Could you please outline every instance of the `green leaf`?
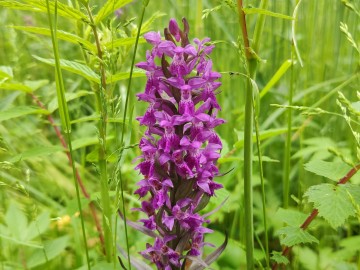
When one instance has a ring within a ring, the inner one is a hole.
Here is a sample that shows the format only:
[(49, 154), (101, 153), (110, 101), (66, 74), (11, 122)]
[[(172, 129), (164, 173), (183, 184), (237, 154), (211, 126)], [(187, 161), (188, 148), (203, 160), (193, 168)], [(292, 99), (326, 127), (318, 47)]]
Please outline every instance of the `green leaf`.
[(102, 7), (99, 11), (95, 17), (94, 22), (96, 25), (100, 23), (103, 19), (116, 10), (122, 7), (131, 2), (133, 1), (131, 0), (108, 0)]
[[(286, 128), (280, 128), (278, 129), (270, 129), (263, 131), (260, 132), (260, 136), (259, 137), (260, 141), (261, 141), (277, 136), (282, 134), (287, 133), (288, 129)], [(239, 140), (235, 143), (234, 147), (238, 149), (243, 147), (244, 145), (244, 133), (242, 132), (237, 132), (238, 134)], [(256, 141), (256, 135), (257, 134), (253, 133), (253, 138), (254, 144)], [(292, 130), (296, 130), (299, 128), (297, 127), (293, 127)]]
[(278, 13), (272, 12), (268, 10), (259, 8), (243, 8), (243, 10), (246, 15), (253, 14), (261, 14), (278, 18), (290, 20), (294, 20), (294, 18), (290, 16)]
[(29, 87), (25, 85), (20, 83), (4, 82), (0, 82), (0, 89), (4, 90), (8, 90), (21, 91), (27, 93), (31, 93), (32, 91), (33, 90)]
[(285, 223), (290, 226), (296, 227), (300, 227), (300, 225), (304, 222), (307, 217), (307, 215), (303, 213), (296, 210), (289, 209), (279, 208), (275, 215), (275, 218)]
[(148, 19), (148, 20), (143, 23), (141, 27), (141, 31), (140, 34), (143, 34), (150, 31), (151, 30), (151, 26), (155, 20), (162, 17), (166, 15), (166, 13), (156, 12)]
[[(99, 138), (97, 137), (84, 137), (86, 138), (82, 138), (75, 140), (72, 142), (73, 150), (75, 150), (91, 145), (95, 145), (99, 143)], [(114, 136), (107, 136), (106, 139), (108, 141), (110, 141), (114, 139)]]
[[(47, 12), (46, 3), (45, 1), (33, 0), (24, 0), (25, 4), (20, 2), (12, 0), (0, 0), (0, 6), (13, 9), (28, 11), (38, 12), (45, 13)], [(57, 4), (57, 13), (61, 16), (70, 19), (74, 19), (86, 22), (88, 21), (87, 16), (80, 11), (64, 4), (58, 1)], [(50, 1), (50, 11), (53, 15), (54, 11), (54, 1)]]
[(305, 170), (309, 171), (320, 176), (322, 176), (332, 180), (337, 181), (346, 175), (347, 173), (351, 168), (351, 167), (343, 162), (339, 161), (327, 162), (328, 161), (318, 160), (312, 160), (304, 165)]
[[(45, 263), (49, 260), (51, 260), (59, 256), (64, 250), (68, 245), (69, 240), (69, 236), (64, 236), (54, 240), (46, 241), (44, 244), (44, 249), (42, 250), (37, 250), (28, 258), (27, 263), (27, 267), (32, 268), (38, 266), (39, 266)], [(44, 252), (46, 253), (46, 257), (45, 258)]]
[(48, 212), (44, 212), (37, 216), (35, 220), (30, 223), (27, 230), (27, 234), (24, 233), (26, 232), (22, 232), (25, 234), (25, 240), (28, 241), (29, 241), (37, 237), (46, 231), (50, 226), (50, 213)]
[[(136, 37), (125, 37), (123, 38), (115, 39), (115, 40), (105, 43), (104, 46), (108, 49), (117, 48), (117, 47), (134, 45), (136, 41)], [(145, 43), (146, 41), (143, 37), (139, 37), (139, 44)]]
[[(222, 157), (218, 159), (218, 164), (222, 164), (231, 162), (236, 161), (242, 161), (244, 160), (243, 157)], [(266, 156), (262, 156), (262, 162), (274, 162), (276, 163), (280, 161), (278, 160), (273, 159), (270, 157)], [(257, 156), (253, 156), (253, 162), (258, 162), (259, 160)]]
[[(65, 93), (65, 98), (67, 103), (68, 102), (70, 101), (84, 96), (91, 95), (94, 93), (92, 92), (83, 90), (79, 90), (74, 93)], [(56, 96), (49, 104), (48, 107), (48, 111), (51, 113), (58, 109), (58, 101)]]
[(291, 65), (295, 63), (292, 60), (288, 59), (289, 60), (285, 60), (283, 64), (280, 67), (269, 81), (261, 91), (260, 94), (260, 98), (261, 98), (277, 83), (283, 76), (286, 72), (291, 66)]
[(13, 77), (13, 71), (11, 67), (7, 66), (0, 66), (0, 79), (6, 78), (8, 79), (12, 79)]
[[(70, 42), (76, 44), (80, 44), (80, 45), (85, 47), (87, 50), (91, 51), (96, 52), (96, 46), (90, 42), (78, 36), (68, 32), (60, 30), (59, 31), (58, 29), (56, 34), (58, 39)], [(51, 37), (51, 33), (50, 29), (46, 28), (35, 27), (29, 26), (9, 26), (17, 30), (25, 31), (26, 32), (38, 34), (47, 36)]]
[[(95, 73), (92, 69), (85, 65), (74, 61), (64, 60), (66, 59), (60, 59), (60, 64), (61, 68), (68, 71), (79, 75), (87, 79), (88, 80), (99, 84), (100, 83), (100, 79), (99, 75)], [(41, 57), (33, 55), (33, 57), (42, 62), (48, 64), (52, 66), (55, 66), (55, 60), (53, 59), (45, 59)]]
[(11, 202), (7, 210), (5, 217), (5, 221), (7, 225), (9, 231), (14, 238), (22, 241), (25, 240), (26, 234), (23, 233), (27, 231), (27, 218), (14, 202)]
[(47, 110), (39, 109), (38, 107), (26, 106), (17, 106), (4, 111), (0, 111), (0, 122), (27, 115), (32, 114), (48, 114), (48, 112)]
[(34, 148), (23, 152), (13, 157), (8, 161), (11, 162), (17, 162), (21, 160), (31, 159), (36, 157), (40, 157), (53, 154), (57, 152), (62, 151), (64, 150), (62, 146), (39, 146)]
[[(110, 75), (107, 80), (107, 83), (113, 83), (122, 80), (128, 79), (130, 75), (130, 72), (120, 72), (113, 75)], [(146, 76), (145, 72), (133, 72), (132, 76), (133, 78), (140, 77), (144, 77)]]
[(284, 256), (283, 256), (281, 252), (273, 251), (271, 256), (271, 260), (275, 261), (276, 263), (281, 264), (287, 265), (289, 262), (288, 258)]
[(346, 186), (342, 185), (324, 184), (312, 186), (305, 192), (304, 196), (308, 197), (308, 200), (313, 203), (315, 208), (319, 210), (319, 216), (321, 216), (335, 229), (343, 224), (349, 216), (355, 216), (356, 212), (350, 197), (347, 190)]
[(280, 241), (282, 245), (288, 246), (290, 247), (298, 244), (305, 243), (310, 243), (314, 242), (317, 243), (319, 242), (316, 238), (306, 231), (302, 229), (299, 227), (286, 226), (278, 230), (276, 234), (281, 235), (281, 237)]

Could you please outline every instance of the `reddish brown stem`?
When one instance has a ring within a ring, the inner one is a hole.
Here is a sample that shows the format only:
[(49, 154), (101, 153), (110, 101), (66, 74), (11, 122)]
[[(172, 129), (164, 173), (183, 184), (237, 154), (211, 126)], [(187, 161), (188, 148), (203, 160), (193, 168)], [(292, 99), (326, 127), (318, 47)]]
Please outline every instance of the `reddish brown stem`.
[(250, 60), (252, 58), (252, 54), (250, 50), (250, 45), (248, 36), (246, 23), (245, 14), (242, 8), (243, 6), (243, 2), (242, 0), (238, 0), (238, 7), (239, 17), (242, 33), (245, 48), (245, 53), (247, 60)]
[[(342, 178), (338, 181), (336, 185), (343, 184), (344, 184), (350, 180), (353, 175), (355, 175), (360, 168), (360, 163), (354, 167)], [(319, 212), (318, 211), (317, 209), (314, 209), (311, 213), (306, 219), (300, 227), (300, 228), (304, 230), (308, 228), (308, 227), (311, 223), (317, 216)], [(283, 248), (282, 255), (283, 256), (287, 257), (289, 254), (291, 250), (291, 247), (287, 246), (286, 246)], [(279, 264), (275, 262), (272, 267), (272, 270), (276, 270), (278, 268)]]
[[(55, 122), (53, 118), (49, 113), (48, 117), (48, 120), (52, 126), (56, 134), (59, 139), (61, 144), (65, 150), (68, 160), (70, 165), (72, 165), (73, 161), (69, 151), (68, 152), (68, 147), (66, 141), (63, 136), (59, 128), (55, 123)], [(96, 208), (95, 204), (91, 201), (89, 204), (90, 210), (91, 210), (91, 214), (94, 220), (97, 231), (99, 235), (100, 242), (102, 247), (102, 251), (105, 255), (104, 242), (104, 237), (102, 231), (102, 230), (99, 219), (97, 215)], [(82, 180), (79, 172), (77, 168), (76, 169), (76, 178), (78, 182), (82, 192), (85, 198), (90, 199), (90, 196), (86, 189)], [(31, 94), (32, 99), (36, 102), (39, 107), (45, 110), (47, 109), (43, 103), (33, 94)]]

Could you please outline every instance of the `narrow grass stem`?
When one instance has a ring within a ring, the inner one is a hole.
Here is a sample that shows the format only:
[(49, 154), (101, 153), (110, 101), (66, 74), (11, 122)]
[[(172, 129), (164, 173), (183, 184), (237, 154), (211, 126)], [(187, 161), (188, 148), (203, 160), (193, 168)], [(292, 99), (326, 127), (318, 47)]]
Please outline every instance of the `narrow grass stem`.
[[(244, 138), (244, 201), (246, 237), (246, 248), (247, 270), (254, 269), (254, 246), (253, 211), (252, 171), (253, 140), (254, 103), (253, 105), (254, 89), (251, 80), (255, 81), (257, 68), (257, 60), (255, 56), (257, 53), (260, 46), (260, 39), (264, 24), (265, 16), (260, 14), (255, 29), (253, 44), (253, 49), (250, 48), (249, 38), (246, 23), (245, 14), (243, 10), (243, 0), (238, 0), (239, 26), (240, 24), (245, 50), (245, 55), (247, 62), (247, 72), (249, 77), (247, 81), (247, 85), (245, 101), (245, 115)], [(262, 0), (260, 6), (262, 9), (266, 9), (268, 2), (267, 0)]]
[[(289, 201), (290, 173), (290, 163), (291, 149), (292, 127), (292, 110), (290, 107), (287, 112), (287, 132), (285, 146), (284, 158), (283, 179), (283, 206), (285, 209), (288, 208)], [(294, 82), (294, 65), (291, 65), (290, 84), (288, 96), (288, 102), (289, 106), (292, 106), (293, 102)], [(293, 58), (293, 52), (292, 54), (292, 60)], [(294, 50), (294, 48), (291, 49)]]
[(107, 86), (105, 72), (105, 67), (103, 61), (103, 53), (101, 47), (100, 40), (97, 32), (97, 28), (94, 21), (90, 7), (87, 3), (85, 6), (89, 17), (90, 22), (90, 26), (93, 32), (94, 37), (97, 49), (97, 56), (99, 60), (100, 77), (101, 77), (100, 85), (98, 91), (96, 91), (96, 97), (98, 110), (100, 110), (100, 119), (98, 123), (99, 139), (99, 166), (101, 190), (101, 196), (103, 212), (103, 222), (104, 234), (106, 258), (109, 263), (114, 254), (114, 248), (112, 236), (112, 217), (110, 200), (108, 182), (106, 143), (107, 118), (106, 87)]
[[(64, 82), (62, 77), (62, 73), (60, 65), (60, 59), (57, 41), (57, 0), (55, 0), (55, 13), (54, 11), (55, 16), (54, 25), (53, 25), (50, 11), (50, 7), (49, 0), (46, 0), (48, 20), (50, 29), (54, 55), (55, 61), (56, 88), (57, 90), (58, 102), (62, 126), (64, 130), (66, 135), (70, 158), (73, 160), (73, 154), (71, 136), (71, 129), (70, 118), (65, 97), (65, 91)], [(91, 269), (87, 244), (87, 240), (85, 230), (84, 220), (81, 202), (80, 197), (79, 185), (76, 176), (76, 171), (75, 164), (73, 161), (71, 164), (74, 183), (75, 185), (77, 201), (80, 215), (81, 224), (87, 263), (87, 267), (89, 270)]]
[[(143, 6), (138, 27), (134, 49), (130, 70), (130, 74), (127, 89), (125, 103), (123, 118), (122, 125), (122, 130), (120, 142), (120, 146), (121, 148), (119, 156), (118, 164), (120, 164), (125, 147), (124, 146), (124, 139), (127, 113), (129, 101), (131, 87), (133, 71), (135, 63), (135, 58), (142, 25), (145, 13), (146, 8), (150, 0), (143, 0)], [(131, 270), (130, 253), (129, 248), (129, 244), (126, 217), (126, 211), (124, 193), (124, 187), (121, 169), (120, 168), (118, 173), (120, 186), (120, 192), (122, 204), (122, 212), (124, 217), (123, 219), (125, 231), (126, 244), (127, 250), (128, 266), (130, 270)], [(119, 198), (118, 190), (116, 198)]]
[[(265, 254), (267, 269), (270, 269), (269, 247), (268, 232), (267, 223), (266, 202), (265, 184), (264, 180), (263, 169), (263, 165), (260, 141), (259, 126), (258, 121), (258, 117), (257, 113), (255, 113), (254, 118), (256, 135), (256, 142), (258, 154), (259, 167), (259, 171), (261, 183), (261, 187), (262, 207), (263, 220), (265, 239)], [(254, 107), (255, 112), (257, 111)], [(254, 104), (255, 106), (259, 104)]]

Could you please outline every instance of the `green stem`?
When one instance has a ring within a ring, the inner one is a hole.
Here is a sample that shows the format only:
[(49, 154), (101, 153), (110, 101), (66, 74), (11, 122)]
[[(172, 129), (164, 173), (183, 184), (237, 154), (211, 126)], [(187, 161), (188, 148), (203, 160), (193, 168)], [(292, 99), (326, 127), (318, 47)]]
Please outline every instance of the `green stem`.
[[(120, 144), (120, 152), (118, 162), (120, 165), (123, 152), (125, 149), (124, 144), (124, 140), (126, 121), (128, 107), (131, 87), (132, 80), (132, 76), (135, 63), (135, 58), (142, 25), (145, 13), (146, 8), (150, 0), (143, 0), (143, 6), (138, 28), (134, 49), (130, 71), (130, 75), (127, 88), (125, 104), (122, 125), (122, 130)], [(126, 244), (127, 250), (128, 266), (130, 270), (131, 270), (130, 253), (129, 248), (129, 244), (126, 219), (126, 211), (124, 193), (124, 186), (123, 182), (121, 168), (118, 173), (120, 186), (120, 191), (122, 206), (122, 212), (124, 217), (123, 219), (125, 231)], [(118, 189), (117, 191), (116, 198), (119, 198)]]
[[(70, 134), (71, 130), (71, 127), (69, 114), (65, 97), (65, 88), (61, 70), (59, 53), (57, 41), (57, 0), (55, 0), (55, 13), (54, 27), (51, 19), (50, 7), (49, 0), (46, 0), (49, 25), (50, 29), (54, 55), (55, 61), (55, 68), (58, 102), (62, 126), (65, 132), (70, 156), (73, 161), (73, 155), (71, 136)], [(90, 263), (87, 244), (87, 240), (85, 230), (84, 220), (81, 202), (80, 197), (79, 185), (76, 176), (76, 172), (75, 163), (73, 162), (71, 164), (74, 183), (75, 185), (78, 207), (79, 208), (81, 224), (87, 262), (87, 268), (90, 270)]]
[(89, 18), (90, 22), (90, 26), (93, 32), (94, 37), (97, 49), (97, 55), (99, 59), (99, 65), (101, 80), (100, 85), (96, 92), (95, 92), (98, 110), (100, 110), (100, 119), (98, 123), (99, 137), (99, 160), (100, 182), (100, 187), (102, 204), (103, 212), (103, 220), (104, 234), (106, 258), (107, 262), (111, 262), (111, 259), (114, 254), (112, 234), (111, 209), (109, 193), (108, 180), (107, 164), (106, 145), (106, 128), (107, 118), (106, 89), (107, 84), (106, 83), (105, 69), (103, 61), (103, 53), (101, 47), (100, 40), (97, 32), (97, 28), (94, 21), (91, 10), (88, 4), (86, 4), (85, 7), (88, 13)]
[[(257, 62), (255, 55), (258, 51), (260, 46), (260, 39), (263, 29), (266, 15), (260, 14), (255, 27), (253, 42), (253, 48), (251, 51), (249, 40), (246, 23), (245, 14), (243, 11), (243, 0), (238, 0), (239, 23), (241, 28), (245, 50), (245, 56), (247, 60), (247, 68), (248, 76), (245, 101), (245, 115), (244, 138), (244, 204), (246, 236), (246, 249), (247, 269), (254, 269), (254, 242), (253, 209), (252, 173), (253, 140), (252, 139), (253, 135), (254, 105), (253, 101), (254, 93), (252, 82), (256, 80)], [(262, 0), (260, 6), (261, 9), (266, 9), (268, 4), (268, 0)]]
[[(266, 203), (265, 185), (263, 173), (263, 165), (261, 149), (260, 144), (260, 135), (259, 131), (258, 116), (257, 111), (254, 107), (255, 114), (254, 117), (256, 136), (257, 149), (258, 153), (259, 169), (261, 184), (262, 209), (263, 218), (264, 222), (263, 223), (264, 227), (265, 239), (265, 255), (267, 268), (270, 269), (269, 245), (268, 234), (267, 224)], [(257, 106), (260, 104), (255, 104), (253, 105)]]
[[(290, 165), (291, 149), (292, 127), (292, 110), (290, 107), (287, 112), (287, 133), (285, 147), (284, 159), (283, 182), (283, 206), (285, 209), (288, 208), (289, 200), (290, 174)], [(289, 106), (292, 106), (293, 102), (294, 82), (294, 65), (291, 65), (291, 74), (288, 101)], [(292, 58), (294, 61), (293, 56), (294, 54), (292, 52)], [(294, 46), (293, 49), (294, 51)]]

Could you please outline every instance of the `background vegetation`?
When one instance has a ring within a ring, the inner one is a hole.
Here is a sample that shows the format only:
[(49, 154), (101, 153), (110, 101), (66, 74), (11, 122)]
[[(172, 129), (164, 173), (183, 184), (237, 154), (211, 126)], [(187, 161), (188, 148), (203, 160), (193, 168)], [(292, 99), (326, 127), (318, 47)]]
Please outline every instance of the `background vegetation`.
[[(131, 88), (128, 81), (138, 26), (143, 6), (142, 1), (89, 1), (103, 55), (99, 56), (89, 13), (80, 0), (59, 1), (57, 26), (58, 54), (54, 54), (46, 2), (31, 0), (6, 1), (0, 0), (0, 251), (0, 269), (86, 269), (87, 262), (77, 198), (81, 199), (88, 257), (92, 269), (121, 269), (116, 257), (108, 259), (103, 255), (103, 248), (110, 249), (116, 242), (116, 253), (126, 262), (123, 251), (127, 248), (124, 224), (117, 214), (117, 209), (126, 209), (128, 220), (137, 221), (141, 216), (130, 209), (140, 206), (138, 199), (133, 193), (140, 178), (133, 161), (140, 153), (136, 145), (143, 132), (135, 117), (144, 113), (145, 105), (136, 101), (135, 94), (144, 90), (145, 75), (135, 68)], [(254, 200), (255, 268), (264, 269), (273, 263), (287, 261), (280, 253), (282, 245), (293, 246), (287, 269), (360, 269), (360, 205), (359, 176), (355, 175), (345, 188), (337, 188), (334, 197), (325, 197), (335, 185), (359, 161), (359, 59), (360, 7), (358, 1), (342, 0), (304, 1), (276, 0), (268, 3), (265, 19), (258, 55), (256, 109), (263, 169), (265, 194), (262, 194), (258, 149), (254, 143)], [(211, 228), (216, 231), (205, 240), (219, 247), (228, 233), (229, 240), (226, 250), (212, 266), (215, 270), (242, 269), (246, 268), (243, 184), (244, 115), (246, 83), (244, 50), (238, 17), (237, 2), (232, 0), (196, 0), (149, 1), (140, 34), (151, 30), (162, 31), (170, 19), (186, 17), (190, 25), (190, 39), (209, 37), (217, 45), (212, 57), (216, 70), (222, 73), (222, 87), (218, 98), (222, 109), (220, 116), (228, 122), (217, 129), (225, 145), (219, 163), (221, 172), (229, 172), (217, 180), (226, 187), (219, 191), (205, 210), (210, 211), (227, 199), (221, 209), (211, 216)], [(129, 253), (139, 260), (143, 260), (138, 252), (144, 249), (149, 238), (133, 228), (127, 228)], [(251, 41), (259, 11), (260, 1), (245, 1), (247, 25)], [(305, 233), (298, 228), (315, 206), (321, 214)], [(140, 36), (135, 62), (143, 61), (148, 46)], [(63, 143), (69, 144), (68, 136), (72, 145), (70, 160), (74, 160), (80, 177), (74, 176)], [(63, 137), (56, 133), (56, 128), (61, 129), (61, 113), (65, 114), (71, 124), (71, 133), (64, 132), (66, 123), (62, 125)], [(63, 85), (55, 71), (56, 55), (61, 58)], [(102, 79), (102, 71), (106, 73), (107, 92), (103, 96), (99, 84)], [(110, 238), (110, 247), (103, 247), (99, 238), (99, 230), (103, 232), (106, 243)], [(262, 200), (266, 198), (266, 225), (265, 229)], [(269, 264), (267, 259), (266, 241), (273, 256)], [(85, 188), (79, 187), (79, 198), (75, 187), (79, 177)], [(292, 18), (297, 4), (296, 22), (293, 29)], [(54, 24), (54, 3), (49, 14)], [(130, 93), (127, 108), (125, 104), (128, 89)], [(105, 146), (107, 155), (102, 157), (101, 150)], [(128, 113), (123, 121), (125, 108)], [(208, 254), (213, 248), (205, 248)]]

